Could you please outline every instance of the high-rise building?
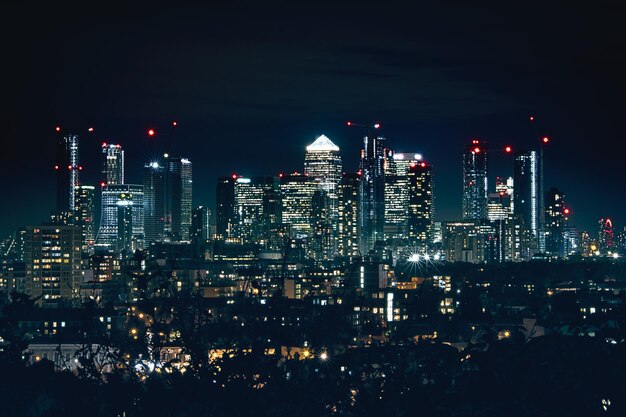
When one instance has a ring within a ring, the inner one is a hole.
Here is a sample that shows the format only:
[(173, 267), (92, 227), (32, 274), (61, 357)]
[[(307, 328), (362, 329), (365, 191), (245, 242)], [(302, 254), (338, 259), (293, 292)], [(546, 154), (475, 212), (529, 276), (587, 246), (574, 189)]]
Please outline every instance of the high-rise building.
[(426, 248), (429, 244), (431, 240), (431, 234), (432, 224), (434, 220), (433, 185), (432, 166), (424, 162), (420, 162), (410, 166), (408, 173), (409, 196), (408, 205), (408, 230), (407, 235), (411, 244), (417, 246), (421, 249)]
[(297, 172), (289, 175), (283, 175), (280, 179), (280, 184), (279, 186), (282, 198), (282, 223), (290, 226), (291, 234), (292, 237), (310, 237), (311, 233), (312, 211), (313, 195), (319, 188), (318, 182), (313, 178)]
[(264, 236), (263, 221), (264, 197), (268, 191), (275, 189), (275, 179), (272, 177), (255, 177), (249, 178), (239, 177), (235, 180), (234, 193), (234, 208), (233, 229), (231, 237), (242, 243), (260, 243), (268, 238)]
[(487, 219), (488, 184), (487, 183), (487, 159), (486, 144), (474, 138), (467, 147), (463, 155), (463, 188), (462, 211), (463, 219), (469, 219), (480, 220)]
[(360, 176), (357, 174), (344, 174), (339, 185), (339, 212), (338, 235), (338, 251), (341, 256), (348, 257), (358, 256), (360, 253), (359, 243), (360, 239), (359, 204), (361, 200), (359, 195), (360, 187)]
[(324, 250), (327, 252), (333, 253), (337, 251), (338, 218), (338, 188), (342, 175), (342, 162), (339, 153), (339, 147), (334, 144), (327, 136), (321, 134), (313, 143), (306, 147), (306, 151), (304, 165), (304, 174), (315, 179), (319, 184), (321, 190), (326, 194), (328, 201), (328, 209), (326, 214), (329, 217), (323, 221), (330, 226), (329, 247)]
[(541, 252), (545, 246), (544, 229), (543, 196), (541, 192), (540, 161), (538, 151), (533, 151), (518, 152), (515, 157), (514, 170), (514, 191), (513, 196), (515, 221), (520, 229), (520, 255), (522, 259), (529, 259), (535, 254)]
[(73, 225), (62, 226), (58, 225), (41, 225), (27, 228), (25, 244), (25, 255), (26, 271), (25, 290), (30, 297), (37, 298), (40, 304), (58, 303), (62, 299), (67, 300), (78, 299), (81, 280), (81, 227)]
[(82, 250), (86, 252), (93, 248), (95, 241), (95, 235), (96, 229), (94, 213), (95, 186), (81, 185), (76, 188), (74, 218), (75, 224), (81, 228), (82, 234)]
[(171, 157), (167, 162), (167, 181), (166, 232), (170, 233), (172, 240), (177, 241), (189, 241), (189, 234), (191, 223), (192, 195), (192, 164), (189, 159), (180, 157)]
[(369, 133), (364, 137), (364, 146), (361, 151), (360, 168), (361, 179), (360, 194), (360, 211), (359, 215), (360, 231), (360, 251), (363, 256), (367, 254), (374, 248), (376, 241), (383, 241), (384, 237), (384, 198), (385, 182), (384, 169), (385, 159), (384, 138), (375, 134)]
[(102, 143), (102, 152), (104, 156), (102, 182), (106, 185), (115, 185), (124, 184), (124, 152), (120, 144), (112, 144)]
[(498, 227), (483, 220), (465, 220), (456, 222), (444, 222), (442, 227), (443, 231), (443, 249), (446, 260), (453, 262), (486, 263), (500, 260), (498, 240)]
[(190, 238), (192, 242), (197, 242), (201, 241), (205, 242), (210, 239), (210, 215), (211, 213), (207, 206), (197, 206), (192, 211), (192, 218), (190, 234)]
[(421, 162), (423, 158), (421, 154), (415, 153), (399, 153), (386, 149), (386, 154), (384, 170), (385, 179), (384, 200), (384, 237), (385, 241), (392, 239), (403, 239), (407, 237), (408, 217), (408, 200), (409, 194), (408, 177), (408, 173), (410, 166)]
[(166, 206), (165, 171), (164, 167), (157, 162), (152, 162), (144, 166), (143, 186), (144, 196), (144, 219), (145, 243), (154, 242), (159, 242), (165, 240)]
[(565, 205), (565, 194), (556, 188), (550, 188), (545, 194), (545, 237), (546, 253), (551, 256), (564, 257), (568, 255), (566, 238), (565, 233), (568, 227), (567, 222), (569, 211)]
[(606, 254), (610, 251), (614, 251), (614, 236), (612, 220), (608, 218), (606, 219), (600, 219), (598, 223), (599, 227), (598, 237), (599, 249), (602, 254)]
[(225, 240), (232, 237), (233, 232), (235, 209), (235, 186), (238, 175), (234, 174), (232, 176), (224, 177), (219, 177), (217, 180), (216, 193), (216, 239), (221, 240)]
[(58, 212), (65, 212), (75, 210), (76, 189), (79, 185), (79, 171), (83, 169), (79, 164), (79, 157), (78, 136), (71, 134), (66, 135), (59, 133), (57, 145), (57, 159), (54, 167), (56, 172), (57, 182), (57, 193), (56, 197), (57, 201), (56, 208)]
[(144, 201), (143, 186), (137, 185), (119, 184), (121, 185), (106, 185), (102, 187), (102, 211), (99, 231), (96, 240), (96, 246), (122, 251), (131, 252), (143, 247), (144, 237)]

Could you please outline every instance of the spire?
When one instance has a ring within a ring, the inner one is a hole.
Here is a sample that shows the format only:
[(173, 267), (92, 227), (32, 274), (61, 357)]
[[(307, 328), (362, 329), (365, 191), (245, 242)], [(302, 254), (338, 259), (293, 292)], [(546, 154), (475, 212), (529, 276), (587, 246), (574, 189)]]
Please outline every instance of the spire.
[(321, 135), (310, 145), (305, 148), (309, 152), (320, 152), (335, 151), (339, 151), (339, 147), (334, 144), (327, 136)]

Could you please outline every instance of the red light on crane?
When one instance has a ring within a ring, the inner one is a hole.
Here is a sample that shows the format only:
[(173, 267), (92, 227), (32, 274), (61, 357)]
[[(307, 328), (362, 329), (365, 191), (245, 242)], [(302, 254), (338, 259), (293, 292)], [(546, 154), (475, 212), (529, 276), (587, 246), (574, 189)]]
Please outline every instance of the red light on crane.
[(149, 129), (147, 132), (148, 136), (154, 136), (156, 133), (154, 129)]

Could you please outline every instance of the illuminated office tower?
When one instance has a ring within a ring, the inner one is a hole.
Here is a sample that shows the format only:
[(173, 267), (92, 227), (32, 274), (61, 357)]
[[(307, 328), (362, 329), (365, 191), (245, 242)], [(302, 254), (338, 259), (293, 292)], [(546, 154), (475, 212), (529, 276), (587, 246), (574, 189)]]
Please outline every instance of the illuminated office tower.
[(422, 154), (412, 153), (397, 153), (391, 150), (385, 149), (386, 154), (384, 170), (385, 181), (384, 198), (384, 239), (402, 239), (407, 237), (408, 217), (408, 199), (409, 195), (408, 178), (409, 167), (422, 161)]
[(165, 169), (157, 161), (144, 165), (143, 187), (144, 193), (144, 219), (145, 243), (154, 242), (159, 242), (165, 240), (165, 231), (166, 207), (165, 202), (166, 198), (165, 179)]
[(467, 147), (463, 155), (463, 184), (462, 215), (464, 220), (470, 219), (479, 220), (487, 219), (487, 202), (488, 196), (487, 173), (487, 163), (486, 144), (478, 140), (474, 139)]
[(25, 291), (31, 298), (35, 298), (39, 304), (55, 304), (62, 300), (78, 299), (81, 280), (81, 227), (74, 225), (44, 225), (28, 227), (25, 238), (25, 259), (26, 268)]
[(102, 180), (105, 185), (115, 185), (124, 184), (124, 152), (120, 144), (114, 144), (102, 143), (102, 152), (104, 156), (103, 169), (102, 176), (103, 174)]
[(360, 175), (356, 174), (344, 174), (339, 185), (339, 212), (338, 235), (338, 251), (340, 256), (349, 257), (358, 256), (360, 253), (359, 240), (360, 242), (359, 204), (361, 199), (359, 195), (360, 189)]
[(366, 255), (373, 249), (376, 242), (384, 240), (384, 201), (385, 179), (384, 173), (385, 153), (384, 146), (385, 138), (369, 133), (364, 138), (364, 146), (361, 151), (360, 168), (361, 177), (359, 213), (360, 233), (360, 251), (362, 255)]
[(144, 237), (144, 201), (143, 186), (139, 185), (107, 185), (102, 187), (102, 212), (99, 231), (96, 240), (96, 246), (103, 248), (113, 249), (119, 252), (123, 251), (132, 252), (143, 247)]
[(545, 195), (545, 229), (546, 251), (548, 255), (559, 257), (564, 257), (568, 255), (567, 248), (567, 242), (565, 233), (568, 227), (567, 222), (569, 211), (565, 205), (565, 196), (562, 192), (555, 188), (550, 188)]
[(542, 210), (543, 204), (543, 195), (541, 194), (540, 167), (539, 155), (537, 151), (525, 151), (515, 154), (514, 171), (514, 191), (513, 195), (514, 209), (514, 220), (519, 228), (520, 236), (520, 257), (525, 260), (530, 259), (533, 255), (542, 251), (545, 246), (543, 226), (544, 214)]
[(275, 181), (273, 177), (255, 177), (249, 178), (239, 177), (235, 180), (234, 193), (234, 220), (233, 233), (232, 237), (243, 243), (258, 243), (265, 238), (263, 235), (264, 197), (268, 191), (274, 189), (275, 185)]
[(232, 176), (224, 177), (219, 177), (217, 180), (216, 193), (216, 239), (221, 240), (225, 240), (233, 237), (233, 232), (235, 209), (235, 186), (238, 175), (234, 174)]
[(417, 246), (421, 249), (426, 248), (430, 242), (430, 237), (434, 215), (432, 166), (423, 162), (409, 167), (408, 176), (409, 193), (408, 208), (408, 236), (410, 243)]
[(599, 245), (599, 249), (602, 254), (606, 254), (610, 251), (614, 251), (614, 234), (612, 220), (607, 218), (608, 219), (600, 219), (598, 223), (599, 225), (598, 241)]
[(73, 211), (75, 208), (76, 188), (80, 185), (79, 180), (79, 171), (83, 169), (79, 164), (79, 157), (78, 136), (71, 134), (65, 135), (60, 133), (60, 129), (57, 128), (58, 135), (57, 144), (57, 155), (54, 168), (56, 172), (57, 182), (56, 207), (57, 212), (62, 212)]
[(338, 215), (338, 186), (342, 176), (342, 162), (339, 153), (339, 149), (326, 135), (320, 135), (313, 143), (306, 147), (306, 151), (304, 165), (304, 174), (315, 179), (319, 184), (321, 190), (326, 194), (328, 201), (328, 208), (327, 213), (328, 219), (324, 221), (329, 224), (331, 228), (331, 232), (329, 244), (332, 247), (324, 249), (333, 252), (337, 251)]
[(76, 225), (80, 226), (82, 234), (82, 247), (83, 251), (89, 251), (93, 246), (95, 242), (95, 222), (94, 212), (95, 190), (94, 186), (81, 185), (76, 188), (75, 193), (75, 202), (74, 219)]
[(192, 164), (188, 158), (174, 157), (166, 161), (167, 171), (166, 216), (166, 230), (174, 241), (189, 241), (189, 234), (191, 223), (192, 195)]
[(290, 175), (283, 175), (280, 180), (279, 188), (282, 196), (282, 223), (290, 226), (291, 237), (310, 237), (311, 233), (312, 209), (313, 195), (319, 188), (318, 182), (313, 178), (299, 173), (294, 173)]

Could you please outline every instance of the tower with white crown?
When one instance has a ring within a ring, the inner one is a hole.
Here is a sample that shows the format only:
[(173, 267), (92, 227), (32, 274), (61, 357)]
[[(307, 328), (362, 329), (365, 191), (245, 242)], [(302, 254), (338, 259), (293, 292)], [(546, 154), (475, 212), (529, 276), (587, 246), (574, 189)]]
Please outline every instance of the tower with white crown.
[(318, 182), (320, 190), (326, 195), (326, 199), (328, 206), (327, 210), (322, 210), (327, 214), (327, 218), (316, 220), (321, 223), (317, 225), (313, 225), (314, 231), (316, 227), (320, 233), (328, 234), (331, 236), (323, 236), (323, 241), (328, 242), (324, 247), (322, 251), (322, 260), (331, 260), (336, 255), (337, 251), (338, 217), (338, 187), (342, 177), (342, 162), (339, 153), (339, 147), (332, 142), (327, 136), (321, 134), (313, 143), (306, 147), (306, 151), (304, 165), (304, 171), (305, 175), (313, 178)]

